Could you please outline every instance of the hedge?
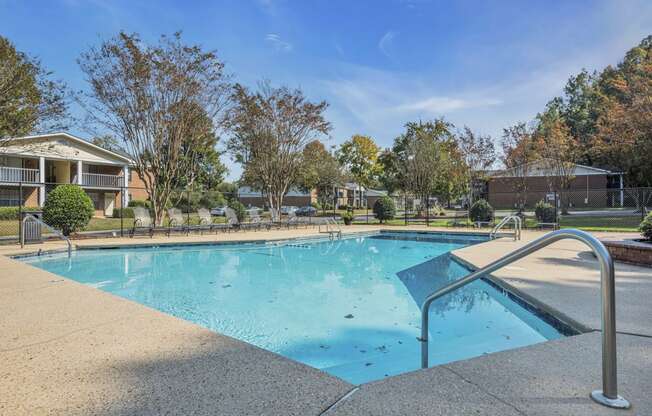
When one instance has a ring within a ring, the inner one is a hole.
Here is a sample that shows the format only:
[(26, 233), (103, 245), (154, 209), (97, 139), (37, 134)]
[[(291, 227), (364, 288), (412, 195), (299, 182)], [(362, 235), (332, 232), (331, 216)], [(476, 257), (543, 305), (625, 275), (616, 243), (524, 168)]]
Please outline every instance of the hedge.
[(114, 208), (113, 213), (113, 218), (121, 218), (121, 213), (122, 209), (124, 211), (123, 216), (123, 218), (134, 218), (134, 211), (132, 207), (127, 207), (123, 209), (119, 208)]
[[(12, 207), (0, 207), (0, 220), (6, 221), (13, 220), (18, 220), (20, 213), (20, 207), (10, 206)], [(42, 210), (38, 207), (22, 207), (22, 211), (39, 211)]]
[(553, 223), (557, 222), (556, 215), (556, 211), (553, 205), (550, 204), (542, 200), (536, 203), (535, 210), (535, 215), (538, 222), (543, 223)]

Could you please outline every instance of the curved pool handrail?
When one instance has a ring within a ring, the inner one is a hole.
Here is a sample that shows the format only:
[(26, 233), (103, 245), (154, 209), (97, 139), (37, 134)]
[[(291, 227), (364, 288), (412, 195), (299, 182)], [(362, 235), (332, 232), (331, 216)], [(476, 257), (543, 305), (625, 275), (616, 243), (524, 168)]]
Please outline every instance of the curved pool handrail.
[(533, 253), (555, 242), (565, 239), (574, 239), (580, 241), (589, 246), (598, 259), (601, 273), (602, 323), (602, 390), (596, 390), (591, 393), (591, 398), (602, 405), (614, 408), (629, 408), (629, 401), (618, 395), (617, 382), (615, 296), (615, 277), (613, 260), (605, 246), (598, 239), (586, 232), (575, 229), (565, 229), (551, 232), (498, 259), (484, 267), (477, 270), (463, 278), (451, 283), (431, 294), (425, 300), (422, 307), (421, 338), (421, 368), (428, 368), (428, 338), (429, 310), (433, 301), (462, 287), (482, 277)]
[(23, 248), (25, 244), (25, 232), (26, 228), (25, 225), (27, 221), (34, 221), (40, 224), (48, 229), (66, 242), (68, 247), (67, 249), (68, 257), (71, 257), (72, 245), (70, 239), (64, 235), (62, 231), (56, 229), (46, 223), (42, 220), (31, 214), (25, 214), (21, 225), (20, 240), (21, 248)]

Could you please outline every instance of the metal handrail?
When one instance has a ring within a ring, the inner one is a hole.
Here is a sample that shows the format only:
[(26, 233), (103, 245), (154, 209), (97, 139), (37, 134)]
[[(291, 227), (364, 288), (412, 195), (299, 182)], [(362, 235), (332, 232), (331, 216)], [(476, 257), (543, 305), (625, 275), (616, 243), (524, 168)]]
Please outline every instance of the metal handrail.
[(70, 239), (64, 235), (61, 231), (54, 228), (50, 226), (46, 223), (40, 219), (31, 214), (26, 214), (22, 221), (20, 237), (21, 248), (25, 247), (25, 225), (28, 220), (35, 221), (46, 227), (48, 229), (66, 242), (68, 247), (67, 253), (69, 258), (71, 257), (72, 245)]
[(514, 223), (514, 240), (520, 240), (521, 236), (522, 220), (519, 216), (515, 215), (510, 215), (503, 218), (492, 230), (490, 234), (490, 239), (495, 239), (498, 232), (501, 228), (511, 221), (515, 222)]
[(462, 287), (485, 275), (493, 272), (551, 244), (562, 239), (573, 239), (578, 240), (589, 246), (598, 259), (601, 273), (602, 323), (602, 390), (596, 390), (591, 393), (591, 398), (602, 405), (615, 408), (629, 408), (629, 402), (618, 395), (617, 384), (616, 341), (615, 296), (615, 280), (613, 260), (605, 246), (596, 238), (587, 232), (574, 229), (565, 229), (551, 232), (506, 255), (484, 267), (438, 290), (427, 297), (422, 305), (421, 342), (421, 362), (422, 368), (428, 368), (428, 332), (429, 310), (433, 301)]
[[(318, 229), (318, 233), (328, 233), (332, 240), (334, 234), (341, 238), (342, 232), (338, 222), (333, 218), (329, 217), (325, 217), (326, 224), (319, 224)], [(321, 231), (321, 225), (325, 225), (325, 231)], [(330, 228), (334, 226), (334, 229)]]

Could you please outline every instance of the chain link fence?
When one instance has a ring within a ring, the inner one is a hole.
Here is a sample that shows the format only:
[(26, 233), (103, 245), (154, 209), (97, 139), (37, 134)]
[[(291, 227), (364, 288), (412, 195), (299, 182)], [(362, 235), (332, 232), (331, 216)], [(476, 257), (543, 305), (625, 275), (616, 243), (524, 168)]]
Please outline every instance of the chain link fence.
[[(168, 228), (168, 232), (204, 232), (206, 223), (210, 221), (209, 231), (229, 230), (218, 225), (228, 223), (224, 207), (235, 206), (234, 201), (242, 203), (238, 213), (244, 229), (250, 228), (261, 229), (253, 223), (273, 224), (277, 226), (288, 223), (291, 217), (294, 225), (318, 225), (330, 217), (342, 218), (346, 212), (351, 213), (353, 224), (375, 224), (380, 223), (373, 212), (374, 203), (384, 195), (365, 196), (355, 201), (355, 205), (343, 204), (336, 200), (331, 203), (319, 203), (313, 194), (301, 197), (287, 196), (279, 217), (272, 216), (263, 197), (203, 189), (173, 191), (165, 208), (156, 220), (146, 189), (134, 187), (83, 187), (93, 203), (94, 216), (86, 226), (74, 234), (73, 238), (110, 237), (130, 236), (139, 225), (134, 217), (138, 207), (146, 210), (158, 228)], [(506, 215), (519, 214), (525, 219), (525, 228), (542, 228), (551, 224), (536, 215), (536, 206), (545, 203), (548, 210), (554, 210), (552, 225), (567, 228), (578, 228), (590, 231), (636, 231), (643, 218), (652, 207), (652, 188), (607, 188), (566, 191), (534, 191), (521, 194), (510, 192), (488, 194), (483, 196), (495, 210), (493, 222), (477, 224), (469, 217), (469, 204), (465, 200), (449, 201), (437, 196), (423, 197), (400, 193), (388, 195), (394, 202), (396, 209), (395, 217), (383, 222), (390, 226), (423, 225), (434, 227), (489, 227)], [(18, 243), (20, 235), (21, 220), (28, 213), (40, 217), (42, 204), (50, 191), (60, 184), (54, 183), (20, 183), (13, 185), (0, 187), (0, 243)]]

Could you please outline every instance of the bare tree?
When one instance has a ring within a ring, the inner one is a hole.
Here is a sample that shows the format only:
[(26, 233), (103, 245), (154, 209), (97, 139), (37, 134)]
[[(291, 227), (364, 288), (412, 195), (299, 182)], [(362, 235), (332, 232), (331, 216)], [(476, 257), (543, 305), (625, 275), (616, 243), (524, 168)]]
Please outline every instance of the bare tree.
[(228, 128), (232, 134), (228, 141), (227, 149), (243, 167), (242, 182), (260, 191), (267, 198), (270, 208), (279, 209), (282, 205), (284, 196), (292, 186), (297, 185), (305, 146), (310, 142), (329, 132), (332, 126), (324, 118), (323, 113), (327, 107), (327, 102), (313, 103), (307, 100), (300, 89), (293, 90), (286, 87), (274, 88), (267, 82), (262, 82), (257, 92), (252, 92), (240, 85), (235, 86), (233, 98), (234, 104), (227, 119)]
[[(126, 151), (132, 155), (137, 173), (142, 179), (149, 197), (157, 224), (162, 224), (164, 210), (173, 189), (188, 172), (184, 159), (184, 150), (192, 149), (195, 140), (204, 140), (208, 131), (220, 127), (230, 91), (227, 77), (224, 72), (224, 66), (214, 51), (203, 51), (200, 46), (183, 44), (179, 32), (170, 37), (162, 36), (156, 45), (145, 45), (136, 34), (128, 34), (121, 32), (118, 36), (90, 49), (81, 55), (78, 62), (90, 85), (90, 91), (79, 96), (79, 101), (88, 112), (90, 123), (112, 133), (124, 142)], [(207, 128), (206, 119), (211, 123)]]

